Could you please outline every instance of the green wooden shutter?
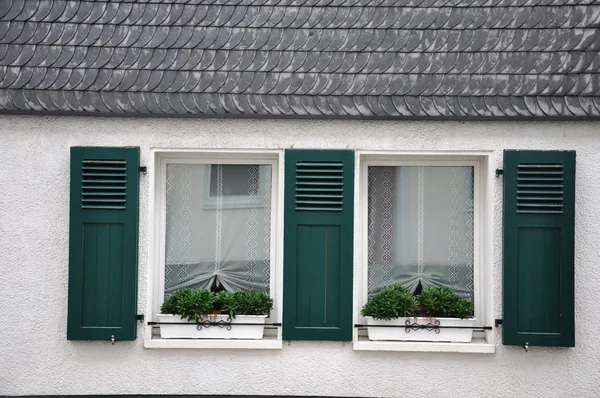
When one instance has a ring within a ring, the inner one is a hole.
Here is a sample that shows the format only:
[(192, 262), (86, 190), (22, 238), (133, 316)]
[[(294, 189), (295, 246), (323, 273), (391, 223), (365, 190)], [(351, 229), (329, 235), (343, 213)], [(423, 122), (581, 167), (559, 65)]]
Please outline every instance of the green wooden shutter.
[(503, 343), (507, 345), (556, 346), (574, 347), (574, 209), (575, 187), (575, 151), (504, 151), (504, 223), (503, 246)]
[(81, 147), (72, 147), (71, 152), (70, 238), (68, 315), (67, 338), (71, 340), (110, 340), (113, 335), (116, 340), (136, 340), (138, 219), (139, 148)]
[(348, 341), (352, 339), (353, 202), (354, 153), (350, 151), (332, 150), (287, 150), (285, 155), (284, 273), (283, 312), (283, 339), (288, 340), (325, 340)]

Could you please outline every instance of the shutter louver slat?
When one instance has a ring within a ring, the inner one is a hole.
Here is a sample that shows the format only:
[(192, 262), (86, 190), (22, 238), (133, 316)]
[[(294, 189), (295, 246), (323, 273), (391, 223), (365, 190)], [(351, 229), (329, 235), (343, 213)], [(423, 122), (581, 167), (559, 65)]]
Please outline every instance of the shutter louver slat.
[(340, 194), (343, 190), (343, 163), (334, 161), (330, 162), (320, 162), (300, 161), (296, 163), (296, 174), (295, 181), (296, 187), (295, 200), (296, 210), (307, 211), (343, 211), (343, 198)]
[(563, 166), (559, 164), (530, 164), (522, 163), (517, 166), (517, 213), (530, 214), (561, 214), (563, 207), (563, 199), (564, 177)]
[(126, 177), (127, 161), (95, 160), (84, 159), (82, 163), (82, 190), (81, 201), (83, 209), (126, 210)]

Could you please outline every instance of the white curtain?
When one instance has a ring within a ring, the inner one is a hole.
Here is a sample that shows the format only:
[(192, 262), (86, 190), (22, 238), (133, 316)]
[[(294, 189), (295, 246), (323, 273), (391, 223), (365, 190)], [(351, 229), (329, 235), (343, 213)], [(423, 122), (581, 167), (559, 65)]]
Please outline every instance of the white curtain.
[(209, 289), (214, 285), (221, 286), (231, 292), (250, 290), (264, 291), (268, 293), (270, 277), (271, 183), (271, 165), (168, 164), (166, 183), (166, 228), (165, 295), (183, 287), (197, 287)]
[(420, 283), (422, 287), (433, 286), (449, 286), (462, 297), (473, 300), (473, 168), (468, 166), (453, 167), (437, 166), (383, 166), (368, 167), (368, 292), (370, 296), (376, 293), (388, 284), (398, 282), (414, 292)]

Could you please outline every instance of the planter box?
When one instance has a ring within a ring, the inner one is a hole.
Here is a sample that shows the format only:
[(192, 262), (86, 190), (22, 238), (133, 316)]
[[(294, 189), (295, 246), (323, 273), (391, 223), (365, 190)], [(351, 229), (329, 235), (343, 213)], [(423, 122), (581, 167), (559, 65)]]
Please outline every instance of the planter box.
[[(229, 324), (227, 315), (220, 315), (208, 316), (200, 324), (189, 322), (178, 315), (164, 314), (158, 314), (158, 321), (160, 323), (160, 332), (161, 338), (172, 339), (263, 339), (264, 327), (267, 315), (239, 315), (232, 319), (230, 324)], [(216, 325), (211, 325), (205, 324), (212, 322), (219, 323)]]
[[(388, 321), (382, 320), (376, 320), (371, 317), (366, 317), (368, 326), (380, 325), (387, 326), (399, 326), (397, 327), (367, 327), (368, 335), (369, 340), (416, 341), (447, 342), (462, 342), (469, 343), (472, 339), (473, 329), (464, 328), (446, 328), (445, 326), (452, 326), (471, 327), (475, 325), (475, 319), (441, 318), (430, 318), (418, 317), (400, 318)], [(415, 323), (421, 325), (426, 325), (430, 329), (410, 327)], [(435, 328), (436, 325), (443, 326), (442, 328)]]

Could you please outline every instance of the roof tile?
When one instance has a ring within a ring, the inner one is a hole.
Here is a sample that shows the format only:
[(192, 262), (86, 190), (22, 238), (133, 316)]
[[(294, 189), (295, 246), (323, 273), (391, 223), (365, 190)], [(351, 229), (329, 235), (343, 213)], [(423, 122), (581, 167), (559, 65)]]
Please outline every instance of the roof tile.
[(273, 116), (408, 117), (426, 118), (447, 117), (513, 117), (600, 118), (600, 0), (206, 0), (81, 0), (14, 0), (0, 3), (0, 111), (106, 113)]

